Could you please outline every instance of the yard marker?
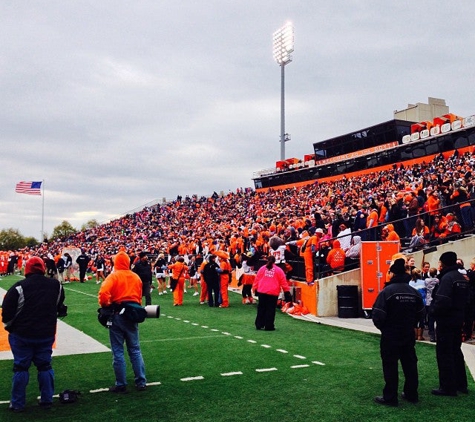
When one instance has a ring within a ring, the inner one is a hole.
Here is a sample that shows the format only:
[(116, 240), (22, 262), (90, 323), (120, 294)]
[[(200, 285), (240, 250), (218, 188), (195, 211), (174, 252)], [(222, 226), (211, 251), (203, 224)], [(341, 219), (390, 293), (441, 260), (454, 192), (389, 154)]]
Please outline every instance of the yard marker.
[(207, 326), (202, 326), (200, 327), (206, 329), (210, 327)]
[(312, 363), (323, 366), (325, 366), (325, 364), (321, 362), (317, 361), (312, 361)]
[(277, 371), (277, 368), (273, 367), (275, 368), (268, 368), (256, 369), (256, 372), (264, 372)]
[(143, 340), (139, 341), (142, 343), (166, 342), (170, 342), (186, 340), (204, 339), (209, 338), (221, 338), (221, 336), (215, 335), (209, 335), (205, 336), (199, 336), (181, 337), (177, 337), (161, 339)]
[(301, 359), (306, 359), (306, 357), (299, 355), (292, 355), (296, 358)]
[(256, 343), (258, 342), (254, 340), (247, 340), (247, 342), (255, 344)]
[(92, 390), (88, 391), (91, 393), (96, 393), (109, 391), (109, 389), (107, 388), (101, 388)]
[(241, 336), (233, 336), (237, 339), (243, 339), (243, 337)]
[(188, 323), (191, 321), (187, 320), (183, 320), (184, 323)]
[(244, 374), (240, 371), (236, 372), (232, 372), (226, 373), (222, 373), (221, 376), (231, 376), (238, 375), (242, 375)]
[(271, 348), (271, 346), (270, 345), (262, 344), (261, 347), (267, 348)]
[(281, 349), (277, 349), (278, 352), (286, 354), (288, 353), (288, 351)]
[(150, 382), (145, 384), (148, 386), (162, 385), (161, 384), (161, 382)]
[(80, 291), (67, 287), (63, 290), (70, 291), (77, 293), (82, 294), (86, 296), (97, 298), (97, 295), (95, 295), (88, 293)]
[(309, 367), (311, 365), (305, 364), (303, 365), (297, 365), (291, 366), (291, 369), (296, 369)]
[(229, 335), (227, 336), (232, 335), (228, 332), (222, 332), (223, 335)]
[(198, 377), (193, 377), (181, 378), (180, 380), (185, 382), (190, 381), (198, 380), (202, 380), (205, 378), (202, 376), (196, 376)]

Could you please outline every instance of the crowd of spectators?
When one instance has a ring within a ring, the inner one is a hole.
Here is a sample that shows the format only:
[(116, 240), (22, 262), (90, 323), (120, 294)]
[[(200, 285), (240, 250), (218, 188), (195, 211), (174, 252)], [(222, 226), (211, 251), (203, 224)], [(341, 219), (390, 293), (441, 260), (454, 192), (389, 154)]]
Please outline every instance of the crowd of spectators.
[(269, 254), (269, 238), (278, 235), (287, 245), (289, 260), (301, 260), (299, 251), (291, 243), (302, 236), (317, 237), (316, 265), (321, 269), (327, 268), (326, 257), (332, 246), (333, 239), (339, 236), (339, 243), (352, 262), (357, 262), (360, 241), (386, 239), (390, 230), (406, 246), (416, 249), (473, 230), (475, 218), (475, 175), (473, 171), (475, 164), (475, 155), (471, 153), (460, 155), (456, 152), (448, 156), (439, 155), (432, 161), (410, 166), (396, 165), (388, 170), (326, 182), (317, 181), (307, 186), (261, 191), (240, 188), (235, 191), (219, 195), (215, 193), (211, 197), (186, 196), (167, 203), (155, 205), (65, 238), (42, 243), (37, 247), (14, 252), (27, 255), (58, 256), (65, 247), (80, 248), (94, 260), (97, 254), (110, 259), (123, 245), (131, 257), (143, 251), (155, 256), (162, 253), (169, 257), (179, 255), (203, 255), (216, 249), (224, 249), (232, 256), (246, 253), (257, 254), (263, 257)]

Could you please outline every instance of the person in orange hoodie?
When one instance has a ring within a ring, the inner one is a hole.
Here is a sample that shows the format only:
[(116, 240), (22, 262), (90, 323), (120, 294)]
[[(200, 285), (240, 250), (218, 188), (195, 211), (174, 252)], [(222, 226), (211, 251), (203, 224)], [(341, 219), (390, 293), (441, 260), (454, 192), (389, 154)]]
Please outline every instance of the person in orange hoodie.
[[(113, 393), (125, 393), (127, 384), (126, 377), (126, 364), (124, 356), (124, 341), (126, 344), (129, 357), (133, 370), (136, 389), (143, 392), (146, 388), (145, 366), (140, 347), (138, 324), (129, 320), (122, 312), (116, 312), (112, 317), (111, 324), (109, 328), (109, 334), (113, 358), (113, 366), (116, 380), (115, 385), (109, 388), (109, 391)], [(139, 276), (130, 270), (130, 259), (123, 249), (114, 257), (114, 271), (106, 277), (102, 284), (98, 294), (98, 302), (101, 307), (117, 306), (124, 302), (132, 302), (141, 305), (142, 299), (142, 282)]]
[(383, 241), (400, 241), (400, 238), (395, 229), (393, 224), (390, 223), (383, 227), (382, 232), (382, 236), (381, 236)]
[(232, 268), (229, 261), (229, 256), (226, 252), (222, 251), (216, 251), (214, 255), (217, 255), (219, 259), (220, 275), (220, 287), (221, 303), (218, 307), (225, 308), (229, 307), (228, 285), (230, 284)]
[(332, 248), (327, 256), (327, 262), (332, 272), (337, 271), (343, 271), (345, 263), (345, 251), (341, 248), (339, 240), (334, 240)]
[(168, 268), (172, 271), (171, 277), (178, 282), (177, 283), (174, 289), (172, 286), (173, 292), (174, 306), (183, 306), (183, 296), (184, 292), (185, 280), (188, 270), (188, 266), (184, 263), (184, 259), (181, 255), (176, 259), (175, 263), (171, 264)]

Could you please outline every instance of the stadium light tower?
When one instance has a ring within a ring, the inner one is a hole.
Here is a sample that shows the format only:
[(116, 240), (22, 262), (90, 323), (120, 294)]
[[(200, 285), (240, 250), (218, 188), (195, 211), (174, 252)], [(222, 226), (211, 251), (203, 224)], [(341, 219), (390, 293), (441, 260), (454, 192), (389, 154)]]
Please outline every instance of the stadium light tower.
[(290, 136), (285, 133), (285, 66), (292, 61), (292, 56), (290, 55), (294, 50), (294, 26), (290, 23), (287, 23), (273, 34), (273, 55), (275, 60), (281, 68), (281, 113), (280, 150), (281, 160), (285, 160), (285, 142), (290, 140)]

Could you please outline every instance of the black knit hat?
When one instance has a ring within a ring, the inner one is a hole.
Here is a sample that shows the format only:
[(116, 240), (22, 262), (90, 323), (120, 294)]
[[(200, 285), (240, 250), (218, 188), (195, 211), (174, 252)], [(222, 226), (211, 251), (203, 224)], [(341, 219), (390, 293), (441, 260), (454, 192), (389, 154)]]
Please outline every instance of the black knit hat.
[(457, 256), (455, 252), (451, 251), (446, 251), (448, 252), (445, 252), (440, 256), (439, 261), (444, 265), (448, 267), (448, 266), (452, 266), (456, 265), (457, 260)]
[(399, 258), (395, 260), (395, 261), (391, 266), (389, 270), (394, 274), (402, 274), (406, 273), (406, 262), (403, 258)]

